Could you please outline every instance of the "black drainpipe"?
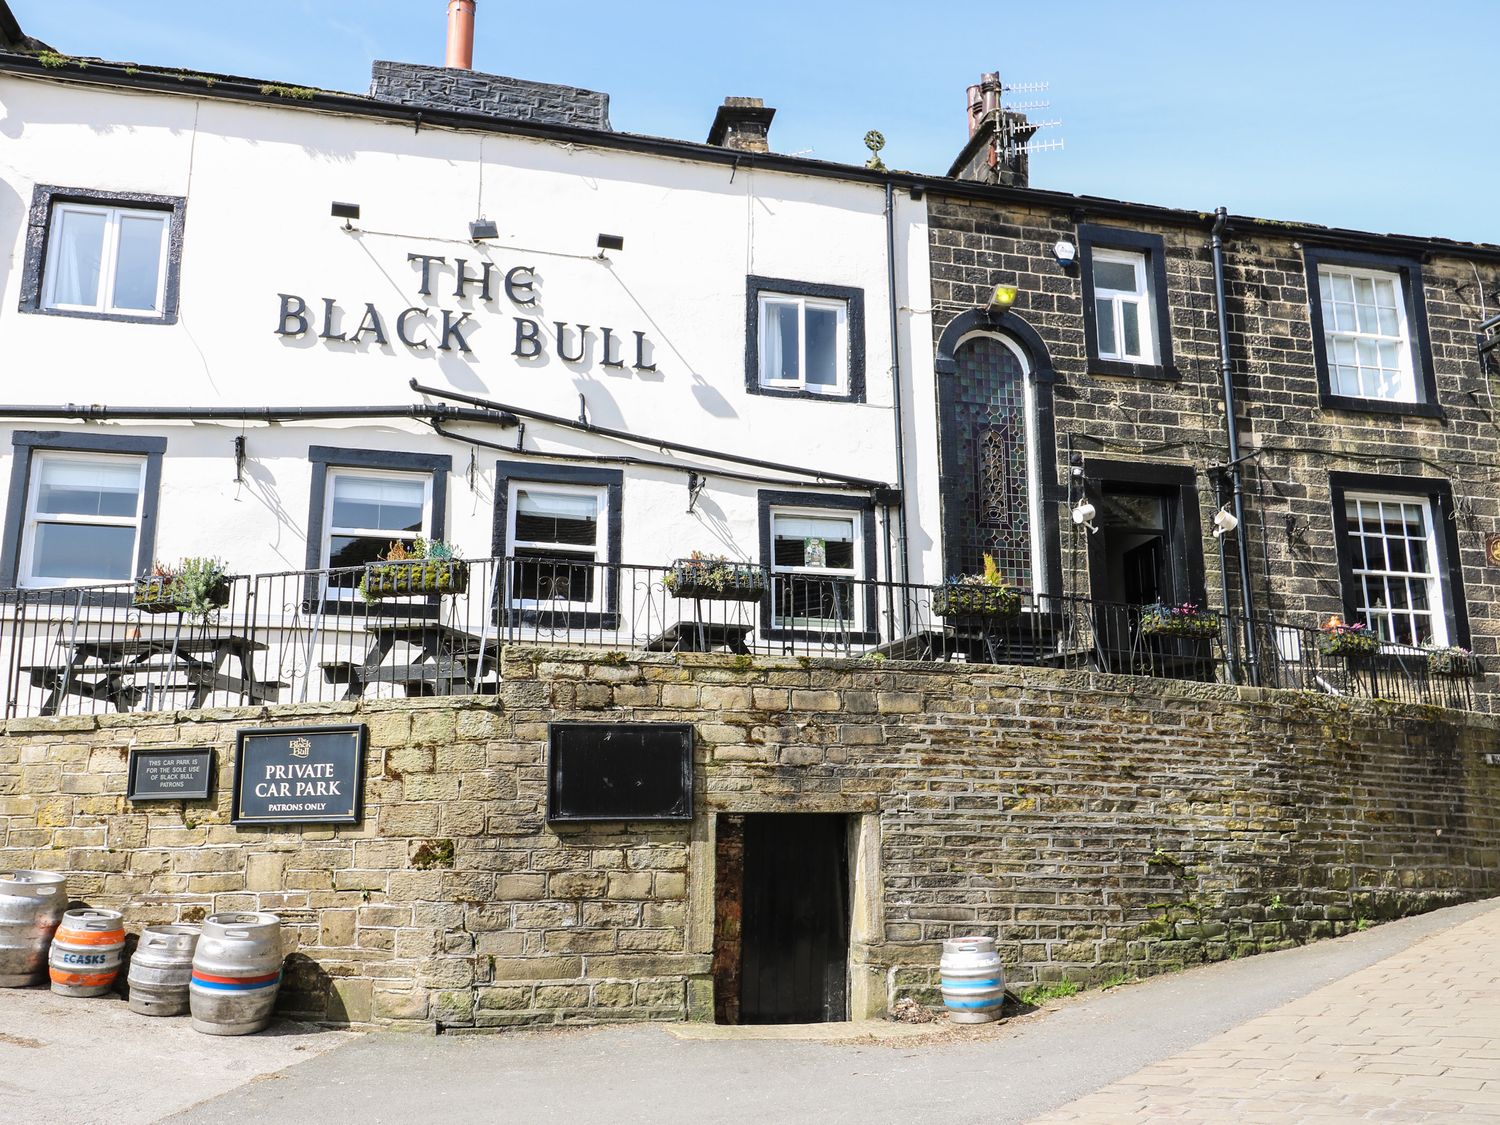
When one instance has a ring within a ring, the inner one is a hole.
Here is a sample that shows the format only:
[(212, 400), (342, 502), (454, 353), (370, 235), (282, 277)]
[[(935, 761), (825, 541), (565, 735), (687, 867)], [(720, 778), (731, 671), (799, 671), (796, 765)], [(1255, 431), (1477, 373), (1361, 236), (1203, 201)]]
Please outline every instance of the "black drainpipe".
[[(894, 408), (896, 470), (897, 546), (898, 558), (897, 581), (904, 585), (909, 580), (908, 559), (908, 537), (904, 443), (903, 393), (899, 357), (899, 322), (896, 277), (895, 199), (893, 182), (887, 180), (885, 187), (885, 209), (888, 275), (889, 341), (891, 352), (891, 380)], [(910, 600), (903, 588), (902, 595), (902, 612), (905, 631), (910, 632)]]
[(1238, 558), (1241, 610), (1244, 620), (1244, 639), (1247, 670), (1251, 685), (1259, 684), (1259, 664), (1246, 536), (1249, 530), (1245, 516), (1237, 419), (1228, 328), (1223, 234), (1228, 218), (1227, 208), (1218, 207), (1212, 229), (1212, 249), (1222, 385), (1228, 448), (1227, 472), (1232, 492), (1233, 513), (1237, 521), (1235, 530)]

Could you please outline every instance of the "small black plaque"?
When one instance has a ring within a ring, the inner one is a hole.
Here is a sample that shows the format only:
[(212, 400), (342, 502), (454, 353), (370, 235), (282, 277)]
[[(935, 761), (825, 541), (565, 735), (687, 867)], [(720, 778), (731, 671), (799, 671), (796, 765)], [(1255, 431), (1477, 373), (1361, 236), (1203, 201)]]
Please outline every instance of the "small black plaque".
[(355, 824), (361, 819), (366, 727), (359, 724), (346, 726), (292, 727), (241, 730), (237, 735), (231, 821), (236, 824)]
[(209, 795), (215, 775), (213, 748), (132, 747), (130, 751), (128, 770), (127, 799), (133, 802), (148, 801), (206, 799)]
[(552, 723), (549, 728), (548, 820), (552, 821), (691, 820), (693, 813), (693, 727), (689, 724), (647, 723)]

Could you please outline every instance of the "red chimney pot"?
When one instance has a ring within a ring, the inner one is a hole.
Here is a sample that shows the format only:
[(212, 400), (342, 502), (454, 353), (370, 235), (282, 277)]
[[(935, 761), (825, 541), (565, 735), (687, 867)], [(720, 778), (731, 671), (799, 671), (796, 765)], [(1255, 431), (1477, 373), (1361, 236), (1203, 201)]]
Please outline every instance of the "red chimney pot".
[(449, 0), (445, 67), (459, 69), (472, 69), (475, 14), (476, 5), (475, 0)]

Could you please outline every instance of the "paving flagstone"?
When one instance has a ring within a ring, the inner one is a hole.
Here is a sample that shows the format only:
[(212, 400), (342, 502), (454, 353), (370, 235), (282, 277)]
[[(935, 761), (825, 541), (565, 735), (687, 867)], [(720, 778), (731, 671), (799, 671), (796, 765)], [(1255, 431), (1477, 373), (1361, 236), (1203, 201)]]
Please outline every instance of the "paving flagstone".
[(1500, 1122), (1500, 911), (1492, 910), (1187, 1050), (1166, 1058), (1037, 1120), (1041, 1122), (1116, 1123), (1130, 1121), (1296, 1122), (1317, 1120), (1450, 1121), (1460, 1115), (1464, 1123)]

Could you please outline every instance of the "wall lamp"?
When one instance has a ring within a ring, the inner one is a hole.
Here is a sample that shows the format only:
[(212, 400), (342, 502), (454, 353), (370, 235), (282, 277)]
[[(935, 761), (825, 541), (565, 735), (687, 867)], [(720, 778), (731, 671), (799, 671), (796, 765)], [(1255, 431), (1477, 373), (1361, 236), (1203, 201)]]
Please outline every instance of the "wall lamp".
[(599, 233), (596, 244), (600, 251), (598, 257), (603, 258), (606, 251), (612, 250), (617, 251), (623, 250), (624, 242), (623, 236)]
[(1213, 517), (1213, 534), (1216, 539), (1235, 531), (1239, 524), (1237, 517), (1229, 512), (1226, 505), (1220, 508)]
[(1003, 311), (1009, 308), (1015, 303), (1019, 292), (1017, 287), (1009, 285), (999, 284), (994, 287), (990, 297), (989, 306), (992, 311)]
[(1065, 270), (1069, 269), (1075, 265), (1077, 260), (1077, 245), (1071, 241), (1064, 238), (1055, 243), (1053, 250), (1054, 256), (1058, 264)]
[(1071, 514), (1074, 523), (1092, 534), (1097, 532), (1098, 528), (1095, 522), (1097, 511), (1094, 505), (1085, 498), (1079, 502), (1072, 510)]
[(331, 215), (336, 218), (345, 219), (344, 230), (354, 230), (353, 221), (360, 218), (360, 204), (334, 201), (331, 205)]
[(481, 218), (468, 223), (471, 240), (475, 242), (498, 239), (498, 227), (494, 221)]

